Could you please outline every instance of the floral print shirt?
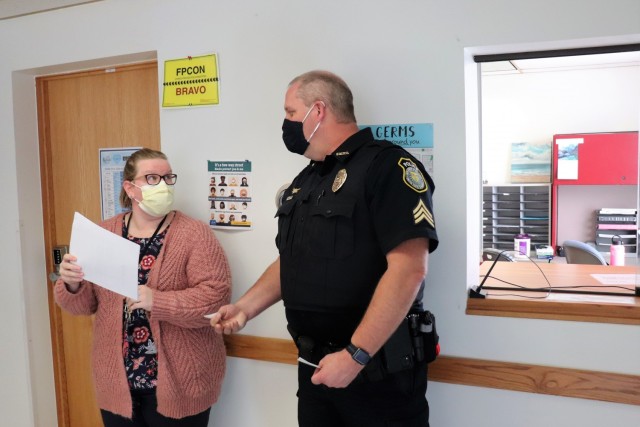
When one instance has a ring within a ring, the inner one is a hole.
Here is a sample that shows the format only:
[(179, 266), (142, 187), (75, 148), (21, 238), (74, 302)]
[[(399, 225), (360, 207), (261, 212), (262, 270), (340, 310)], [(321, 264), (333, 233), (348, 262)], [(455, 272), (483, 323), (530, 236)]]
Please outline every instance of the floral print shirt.
[[(129, 310), (125, 300), (123, 311), (123, 355), (128, 383), (131, 390), (152, 390), (156, 388), (158, 361), (156, 345), (151, 330), (146, 311), (142, 309)], [(149, 238), (140, 238), (129, 236), (126, 222), (123, 226), (123, 236), (127, 236), (128, 239), (141, 246), (141, 252), (146, 246), (146, 250), (141, 259), (138, 271), (138, 284), (143, 286), (147, 282), (149, 273), (161, 249), (168, 227), (163, 232), (158, 234), (149, 242)]]

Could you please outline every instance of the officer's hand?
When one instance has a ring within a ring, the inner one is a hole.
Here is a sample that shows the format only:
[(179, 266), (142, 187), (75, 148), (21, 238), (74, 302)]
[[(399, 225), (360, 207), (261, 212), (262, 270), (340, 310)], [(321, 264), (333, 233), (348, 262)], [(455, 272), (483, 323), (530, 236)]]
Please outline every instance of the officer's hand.
[(311, 378), (312, 383), (318, 385), (323, 384), (329, 387), (336, 388), (343, 388), (348, 386), (356, 377), (363, 368), (363, 366), (354, 361), (351, 356), (345, 349), (338, 352), (327, 355), (319, 362), (318, 367)]
[(218, 312), (212, 315), (210, 322), (216, 333), (228, 335), (239, 331), (246, 325), (247, 317), (245, 313), (233, 304), (229, 304), (221, 307)]

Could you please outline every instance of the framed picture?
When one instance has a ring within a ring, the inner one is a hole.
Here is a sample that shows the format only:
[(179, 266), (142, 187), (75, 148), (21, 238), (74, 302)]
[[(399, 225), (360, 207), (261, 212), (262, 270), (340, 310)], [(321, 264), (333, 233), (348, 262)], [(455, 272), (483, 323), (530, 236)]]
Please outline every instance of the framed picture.
[(511, 182), (516, 183), (547, 183), (551, 182), (551, 143), (534, 144), (525, 142), (517, 142), (511, 144)]

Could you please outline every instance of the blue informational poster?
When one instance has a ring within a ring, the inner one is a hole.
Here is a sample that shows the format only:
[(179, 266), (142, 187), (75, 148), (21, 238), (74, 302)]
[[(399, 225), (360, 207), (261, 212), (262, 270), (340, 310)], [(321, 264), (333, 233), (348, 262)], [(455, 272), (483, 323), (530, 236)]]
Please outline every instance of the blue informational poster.
[(433, 175), (433, 156), (434, 140), (433, 123), (415, 123), (413, 124), (393, 124), (371, 125), (359, 125), (360, 130), (369, 126), (372, 131), (374, 138), (378, 140), (386, 140), (391, 142), (404, 148), (425, 166), (425, 168), (430, 175)]
[(433, 131), (433, 124), (429, 123), (418, 123), (416, 124), (396, 124), (374, 125), (361, 125), (360, 128), (369, 127), (371, 128), (375, 139), (382, 140), (387, 140), (406, 149), (409, 148), (434, 148)]
[(123, 172), (125, 164), (129, 156), (142, 147), (134, 147), (130, 148), (111, 148), (99, 149), (100, 181), (101, 203), (102, 221), (125, 211), (120, 205), (119, 198), (123, 182)]

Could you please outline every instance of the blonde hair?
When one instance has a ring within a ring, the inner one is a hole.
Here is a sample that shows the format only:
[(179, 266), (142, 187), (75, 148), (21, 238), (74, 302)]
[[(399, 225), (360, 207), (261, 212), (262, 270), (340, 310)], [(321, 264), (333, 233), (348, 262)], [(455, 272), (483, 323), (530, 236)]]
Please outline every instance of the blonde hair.
[[(131, 181), (136, 178), (138, 172), (137, 167), (139, 160), (159, 159), (168, 160), (166, 155), (160, 151), (147, 148), (143, 148), (135, 152), (127, 158), (123, 173), (123, 181)], [(132, 203), (123, 186), (121, 189), (119, 200), (122, 207), (129, 210), (132, 206)]]
[(293, 79), (289, 85), (299, 84), (297, 95), (307, 107), (317, 101), (322, 101), (333, 113), (339, 123), (356, 123), (353, 101), (353, 96), (351, 91), (345, 81), (338, 76), (330, 72), (321, 70), (315, 70), (303, 74)]

